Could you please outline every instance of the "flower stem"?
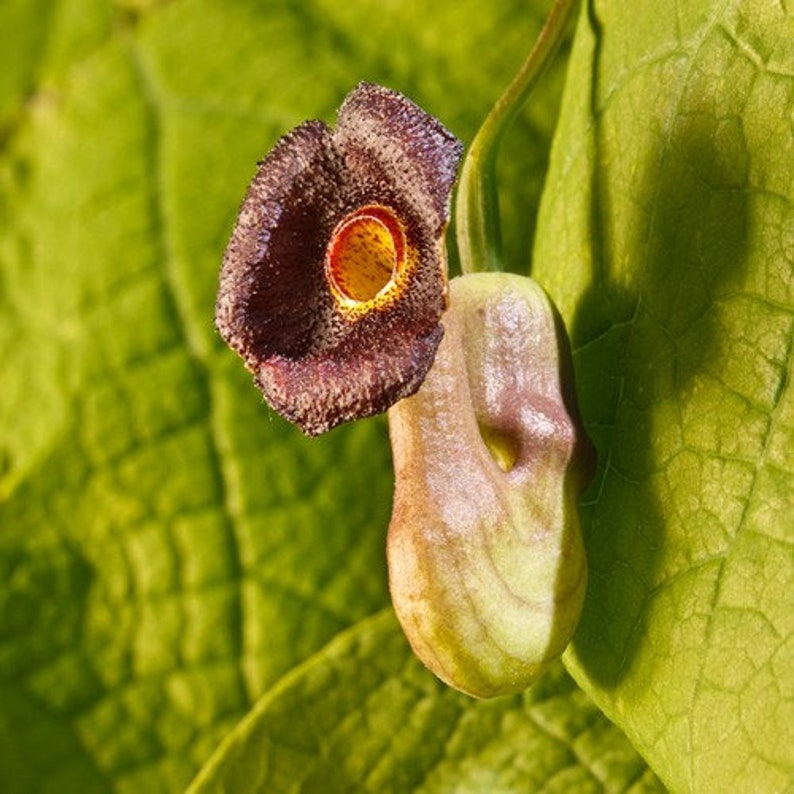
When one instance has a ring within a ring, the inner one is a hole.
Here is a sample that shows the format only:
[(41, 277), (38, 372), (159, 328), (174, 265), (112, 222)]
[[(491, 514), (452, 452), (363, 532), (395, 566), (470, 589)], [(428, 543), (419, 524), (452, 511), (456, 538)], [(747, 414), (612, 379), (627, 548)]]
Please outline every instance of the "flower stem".
[(533, 47), (517, 75), (494, 105), (476, 135), (467, 153), (462, 169), (456, 207), (457, 239), (462, 273), (503, 270), (501, 244), (501, 234), (495, 168), (498, 151), (503, 136), (521, 109), (561, 42), (568, 22), (577, 0), (554, 0), (546, 20)]

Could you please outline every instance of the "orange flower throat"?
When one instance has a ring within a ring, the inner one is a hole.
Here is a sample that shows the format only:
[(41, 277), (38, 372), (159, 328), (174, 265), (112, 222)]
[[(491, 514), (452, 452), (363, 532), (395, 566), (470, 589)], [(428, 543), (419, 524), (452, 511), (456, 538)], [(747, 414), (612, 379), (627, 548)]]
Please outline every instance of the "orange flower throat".
[(325, 265), (326, 278), (336, 302), (343, 308), (367, 311), (375, 307), (382, 298), (397, 296), (391, 294), (394, 290), (398, 290), (409, 261), (404, 225), (393, 210), (385, 206), (372, 204), (365, 206), (349, 214), (336, 226), (327, 250)]

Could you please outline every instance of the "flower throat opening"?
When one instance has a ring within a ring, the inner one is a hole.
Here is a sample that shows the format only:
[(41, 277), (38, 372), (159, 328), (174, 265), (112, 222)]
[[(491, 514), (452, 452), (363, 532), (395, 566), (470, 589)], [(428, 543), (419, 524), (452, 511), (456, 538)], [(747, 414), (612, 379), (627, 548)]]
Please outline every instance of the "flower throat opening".
[(379, 205), (369, 205), (359, 209), (345, 217), (336, 227), (327, 250), (325, 267), (326, 277), (335, 299), (344, 305), (366, 303), (376, 298), (389, 289), (404, 269), (406, 248), (404, 228), (398, 217), (390, 208)]

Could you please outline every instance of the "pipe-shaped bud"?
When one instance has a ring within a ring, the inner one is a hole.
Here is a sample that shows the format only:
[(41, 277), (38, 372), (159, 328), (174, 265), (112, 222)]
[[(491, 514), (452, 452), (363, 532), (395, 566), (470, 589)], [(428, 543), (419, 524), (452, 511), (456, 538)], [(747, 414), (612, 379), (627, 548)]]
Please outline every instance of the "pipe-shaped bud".
[(419, 391), (390, 408), (389, 418), (396, 477), (394, 504), (388, 539), (390, 589), (397, 615), (416, 654), (442, 681), (478, 698), (512, 693), (526, 688), (563, 652), (576, 627), (585, 592), (587, 568), (577, 514), (577, 500), (592, 474), (594, 455), (576, 411), (569, 349), (561, 320), (543, 290), (530, 279), (500, 272), (461, 276), (450, 283), (450, 308), (444, 317), (445, 333), (433, 366)]

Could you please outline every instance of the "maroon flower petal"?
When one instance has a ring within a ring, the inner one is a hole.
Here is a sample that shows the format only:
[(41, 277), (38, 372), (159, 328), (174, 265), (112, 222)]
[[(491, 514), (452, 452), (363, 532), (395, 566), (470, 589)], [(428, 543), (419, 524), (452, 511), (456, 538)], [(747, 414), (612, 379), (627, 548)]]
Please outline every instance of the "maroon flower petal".
[(216, 309), (216, 324), (225, 341), (242, 356), (249, 368), (256, 371), (258, 363), (277, 353), (291, 357), (300, 356), (311, 346), (320, 300), (317, 284), (322, 278), (324, 252), (337, 217), (344, 213), (343, 203), (345, 168), (333, 145), (331, 132), (326, 125), (316, 121), (305, 123), (281, 139), (260, 165), (239, 213), (237, 223), (225, 254)]
[(334, 132), (320, 122), (306, 122), (281, 139), (262, 162), (244, 200), (223, 264), (215, 320), (222, 337), (244, 360), (270, 405), (308, 434), (317, 435), (345, 421), (378, 413), (417, 390), (431, 365), (443, 333), (440, 318), (446, 306), (446, 264), (443, 236), (449, 216), (450, 193), (463, 147), (439, 122), (401, 95), (375, 85), (361, 84), (344, 100)]
[(437, 236), (442, 234), (449, 218), (449, 198), (456, 177), (462, 149), (460, 144), (439, 121), (402, 96), (379, 85), (362, 83), (345, 100), (339, 112), (334, 138), (344, 155), (348, 166), (371, 190), (378, 191), (385, 185), (396, 186), (401, 202), (420, 215)]

